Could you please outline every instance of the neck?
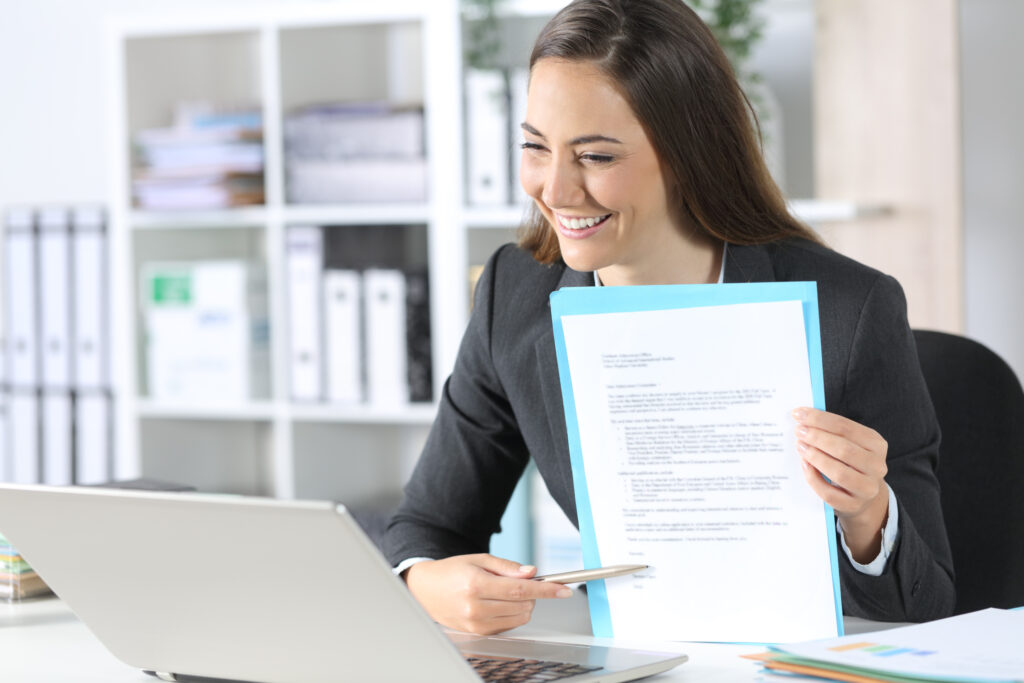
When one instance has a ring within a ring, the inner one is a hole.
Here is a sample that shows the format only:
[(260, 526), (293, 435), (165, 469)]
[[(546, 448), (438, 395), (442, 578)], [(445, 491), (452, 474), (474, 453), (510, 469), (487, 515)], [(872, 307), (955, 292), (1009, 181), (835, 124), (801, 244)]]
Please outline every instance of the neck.
[(659, 245), (648, 250), (648, 257), (641, 260), (611, 265), (598, 271), (602, 283), (609, 286), (677, 284), (709, 284), (719, 282), (724, 246), (722, 241), (702, 233), (694, 233), (667, 244)]

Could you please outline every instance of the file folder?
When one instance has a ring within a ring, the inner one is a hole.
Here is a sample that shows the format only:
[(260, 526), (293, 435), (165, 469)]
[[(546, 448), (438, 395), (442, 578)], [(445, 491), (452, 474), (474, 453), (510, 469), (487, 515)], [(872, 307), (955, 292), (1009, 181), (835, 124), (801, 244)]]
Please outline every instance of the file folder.
[(73, 481), (72, 428), (72, 400), (70, 392), (63, 391), (54, 393), (44, 392), (42, 398), (42, 427), (41, 440), (42, 462), (42, 482), (49, 485), (71, 485)]
[(7, 379), (9, 386), (24, 389), (33, 389), (37, 387), (39, 378), (37, 297), (36, 244), (33, 215), (30, 210), (10, 210), (7, 216), (6, 243), (5, 255), (6, 259), (4, 290), (7, 315), (8, 354)]
[(74, 371), (73, 384), (76, 388), (97, 390), (110, 386), (109, 349), (109, 321), (107, 301), (107, 283), (106, 232), (103, 212), (100, 208), (83, 207), (75, 210), (72, 215), (73, 291), (73, 303), (72, 366)]
[(401, 271), (389, 269), (371, 269), (364, 272), (364, 280), (366, 315), (367, 385), (369, 403), (376, 406), (389, 408), (409, 403), (406, 320), (406, 297), (405, 276)]
[(77, 395), (74, 408), (76, 429), (75, 436), (75, 483), (84, 485), (105, 483), (111, 481), (112, 459), (112, 439), (111, 400), (108, 394), (102, 391), (84, 391)]
[(70, 275), (72, 263), (71, 254), (70, 228), (67, 210), (62, 208), (47, 208), (38, 213), (39, 288), (41, 346), (41, 385), (47, 389), (68, 389), (71, 382), (71, 361), (70, 344), (71, 336)]
[(339, 403), (357, 403), (363, 400), (362, 362), (361, 277), (357, 270), (326, 270), (323, 277), (325, 345), (327, 397), (329, 401)]
[(8, 422), (11, 470), (10, 479), (13, 483), (26, 484), (40, 483), (41, 477), (39, 442), (39, 397), (35, 391), (12, 391), (8, 396)]
[(323, 396), (321, 376), (322, 370), (322, 348), (320, 318), (322, 309), (321, 304), (323, 253), (321, 227), (289, 227), (286, 238), (286, 261), (287, 265), (290, 345), (289, 354), (291, 398), (300, 401), (320, 401)]

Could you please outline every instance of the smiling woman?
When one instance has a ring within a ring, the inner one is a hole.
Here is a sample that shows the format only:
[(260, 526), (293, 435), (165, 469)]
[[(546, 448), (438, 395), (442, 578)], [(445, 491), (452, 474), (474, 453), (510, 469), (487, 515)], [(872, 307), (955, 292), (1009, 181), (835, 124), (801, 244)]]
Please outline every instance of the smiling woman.
[(948, 616), (953, 606), (952, 568), (935, 475), (939, 432), (907, 322), (903, 293), (896, 280), (828, 250), (812, 232), (791, 217), (762, 160), (752, 115), (728, 62), (709, 30), (681, 0), (574, 0), (542, 30), (532, 53), (520, 183), (534, 201), (534, 216), (524, 227), (520, 244), (503, 247), (490, 260), (477, 286), (475, 307), (430, 436), (385, 539), (387, 553), (414, 595), (437, 621), (458, 629), (490, 634), (528, 622), (536, 599), (567, 596), (567, 589), (528, 580), (537, 571), (485, 553), (517, 481), (532, 458), (551, 493), (574, 525), (577, 521), (565, 423), (548, 303), (551, 292), (569, 286), (815, 281), (818, 289), (827, 412), (793, 405), (799, 455), (807, 485), (835, 510), (842, 548), (840, 570), (844, 610), (851, 615), (899, 622)]

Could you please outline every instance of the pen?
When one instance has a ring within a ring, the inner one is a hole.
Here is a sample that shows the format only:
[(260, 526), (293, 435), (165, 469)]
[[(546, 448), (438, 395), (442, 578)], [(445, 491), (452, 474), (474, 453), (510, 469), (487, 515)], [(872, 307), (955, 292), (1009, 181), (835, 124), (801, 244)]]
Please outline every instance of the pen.
[(535, 581), (553, 582), (563, 584), (575, 583), (608, 578), (636, 573), (648, 568), (648, 565), (616, 565), (607, 567), (579, 570), (534, 577)]

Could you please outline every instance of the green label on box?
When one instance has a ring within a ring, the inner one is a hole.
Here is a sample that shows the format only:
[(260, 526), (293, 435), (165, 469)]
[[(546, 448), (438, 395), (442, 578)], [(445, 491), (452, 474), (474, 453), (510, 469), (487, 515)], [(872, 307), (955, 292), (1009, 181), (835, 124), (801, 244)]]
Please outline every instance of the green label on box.
[(153, 276), (151, 283), (151, 303), (159, 305), (189, 304), (192, 300), (192, 279), (190, 274), (170, 274)]

